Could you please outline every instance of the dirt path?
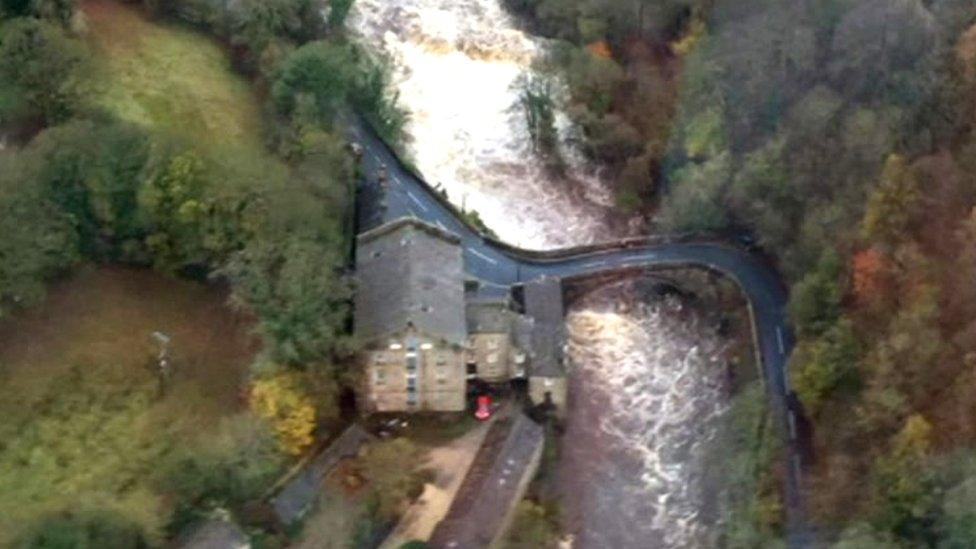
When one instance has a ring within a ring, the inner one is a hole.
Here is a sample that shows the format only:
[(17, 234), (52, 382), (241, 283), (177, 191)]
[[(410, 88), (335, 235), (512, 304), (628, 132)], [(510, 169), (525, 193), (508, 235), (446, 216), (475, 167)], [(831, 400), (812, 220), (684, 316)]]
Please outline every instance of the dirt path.
[(413, 540), (425, 541), (429, 538), (435, 527), (445, 516), (481, 445), (493, 420), (479, 425), (464, 435), (443, 446), (434, 448), (429, 452), (427, 466), (435, 472), (434, 482), (425, 485), (424, 491), (420, 497), (406, 512), (398, 525), (379, 549), (397, 549), (406, 542)]

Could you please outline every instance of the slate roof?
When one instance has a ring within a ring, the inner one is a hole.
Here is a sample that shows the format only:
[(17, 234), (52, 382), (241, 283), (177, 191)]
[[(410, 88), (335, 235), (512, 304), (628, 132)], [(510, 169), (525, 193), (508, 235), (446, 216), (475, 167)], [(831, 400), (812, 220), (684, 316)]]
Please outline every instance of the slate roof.
[(561, 280), (557, 278), (544, 277), (525, 284), (523, 294), (525, 314), (532, 319), (529, 376), (552, 377), (564, 377), (563, 358), (563, 347), (566, 341), (564, 307)]
[(514, 419), (499, 419), (491, 427), (445, 518), (436, 527), (427, 545), (435, 549), (473, 549), (486, 547), (502, 533), (506, 515), (522, 496), (520, 484), (528, 475), (535, 474), (531, 468), (535, 457), (545, 442), (544, 429), (520, 412)]
[(458, 236), (412, 218), (402, 218), (358, 235), (356, 264), (358, 287), (355, 299), (355, 332), (369, 342), (402, 331), (409, 323), (428, 336), (438, 337), (452, 344), (463, 345), (467, 338), (465, 315), (462, 250)]
[(512, 330), (513, 314), (507, 302), (502, 300), (469, 300), (466, 306), (466, 313), (467, 329), (469, 333), (508, 333)]
[(315, 503), (320, 493), (323, 481), (335, 466), (344, 458), (356, 456), (361, 447), (375, 438), (357, 424), (353, 424), (331, 443), (289, 482), (285, 484), (271, 500), (272, 507), (282, 524), (290, 525), (302, 518)]

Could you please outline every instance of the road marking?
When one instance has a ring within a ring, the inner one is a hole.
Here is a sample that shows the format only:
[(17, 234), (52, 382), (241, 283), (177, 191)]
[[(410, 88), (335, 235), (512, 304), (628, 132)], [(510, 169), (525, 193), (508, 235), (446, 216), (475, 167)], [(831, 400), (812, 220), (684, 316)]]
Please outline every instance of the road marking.
[(436, 220), (436, 223), (442, 230), (447, 231), (448, 229), (442, 224), (440, 220)]
[(424, 211), (428, 211), (428, 209), (412, 192), (408, 190), (407, 193), (410, 199), (414, 202)]
[(781, 327), (777, 327), (776, 330), (777, 338), (779, 349), (780, 354), (783, 355), (785, 354), (785, 349), (783, 335)]
[(796, 422), (794, 413), (791, 410), (788, 414), (788, 423), (789, 427), (790, 439), (794, 441), (796, 440)]
[(588, 268), (601, 266), (605, 266), (606, 264), (606, 260), (600, 260), (602, 261), (597, 261), (588, 263), (581, 266), (583, 268)]
[(492, 264), (497, 264), (497, 261), (483, 254), (472, 248), (469, 248), (468, 251), (480, 258)]

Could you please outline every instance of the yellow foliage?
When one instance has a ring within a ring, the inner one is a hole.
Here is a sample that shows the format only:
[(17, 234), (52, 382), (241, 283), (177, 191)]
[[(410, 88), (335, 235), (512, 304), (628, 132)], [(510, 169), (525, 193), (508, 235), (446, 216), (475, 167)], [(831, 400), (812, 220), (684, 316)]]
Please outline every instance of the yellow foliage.
[(692, 52), (697, 44), (705, 34), (707, 28), (704, 22), (700, 18), (695, 18), (690, 24), (688, 29), (680, 39), (672, 42), (671, 47), (675, 54), (682, 57)]
[(252, 385), (250, 396), (250, 404), (255, 413), (268, 421), (276, 434), (281, 450), (291, 455), (300, 455), (312, 444), (316, 418), (315, 408), (311, 399), (302, 388), (300, 375), (285, 372), (255, 381)]

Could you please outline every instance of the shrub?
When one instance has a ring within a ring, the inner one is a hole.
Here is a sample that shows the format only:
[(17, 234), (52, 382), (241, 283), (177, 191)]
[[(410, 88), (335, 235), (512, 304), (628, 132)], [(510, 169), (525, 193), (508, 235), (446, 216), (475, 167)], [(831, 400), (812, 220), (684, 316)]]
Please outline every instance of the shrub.
[(4, 30), (0, 44), (0, 81), (8, 82), (17, 88), (29, 105), (49, 123), (64, 121), (81, 107), (85, 98), (85, 88), (90, 69), (87, 51), (81, 42), (67, 36), (64, 30), (53, 24), (35, 19), (17, 19), (10, 23)]
[(101, 509), (92, 510), (66, 511), (45, 517), (30, 527), (15, 546), (24, 549), (140, 549), (150, 546), (138, 527), (117, 513)]

